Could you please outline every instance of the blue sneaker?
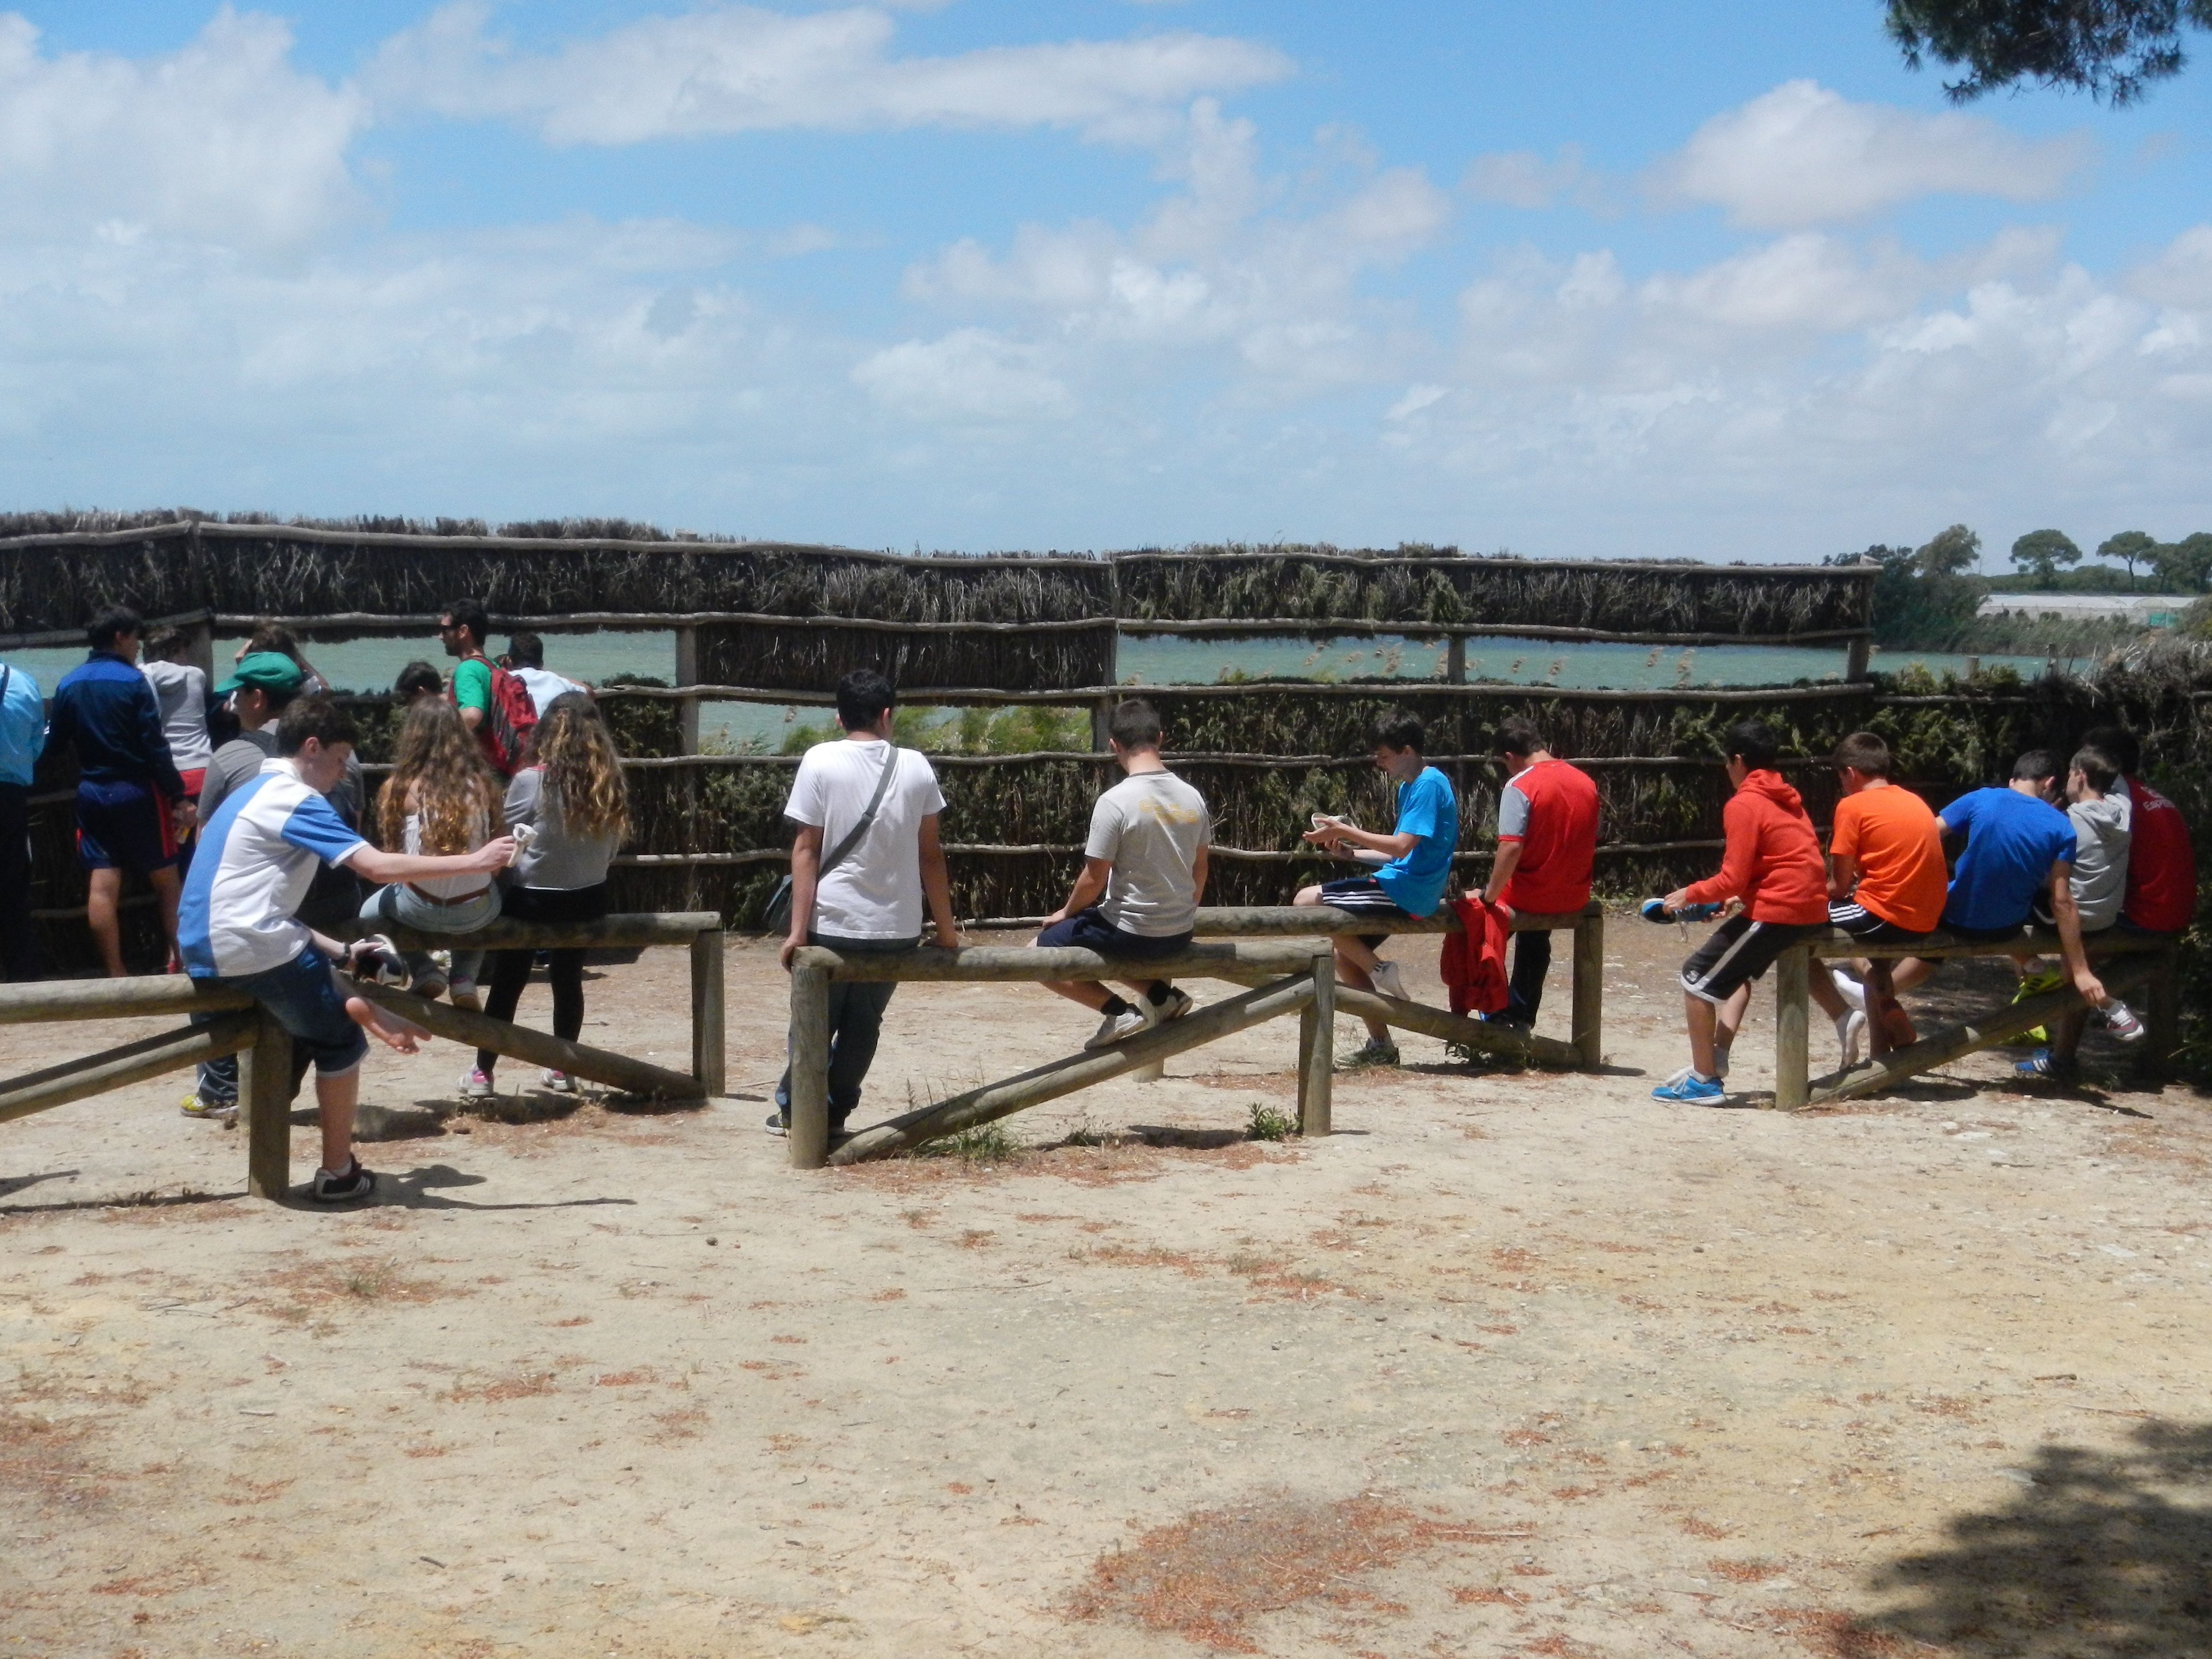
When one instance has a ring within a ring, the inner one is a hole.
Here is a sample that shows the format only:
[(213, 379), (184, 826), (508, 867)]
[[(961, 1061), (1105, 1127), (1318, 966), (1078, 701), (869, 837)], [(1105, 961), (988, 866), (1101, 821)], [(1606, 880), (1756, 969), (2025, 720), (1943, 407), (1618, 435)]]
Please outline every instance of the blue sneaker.
[(1717, 915), (1723, 907), (1717, 902), (1689, 904), (1672, 911), (1667, 909), (1659, 897), (1652, 897), (1643, 901), (1638, 912), (1647, 922), (1663, 923), (1670, 921), (1700, 922), (1707, 921)]
[(2054, 1056), (2047, 1048), (2037, 1048), (2029, 1059), (2015, 1062), (2015, 1076), (2026, 1080), (2056, 1080), (2070, 1082), (2080, 1079), (2080, 1065), (2077, 1058)]
[(1686, 1068), (1652, 1090), (1652, 1097), (1658, 1100), (1680, 1103), (1709, 1103), (1725, 1099), (1726, 1091), (1719, 1079), (1700, 1077), (1692, 1069)]

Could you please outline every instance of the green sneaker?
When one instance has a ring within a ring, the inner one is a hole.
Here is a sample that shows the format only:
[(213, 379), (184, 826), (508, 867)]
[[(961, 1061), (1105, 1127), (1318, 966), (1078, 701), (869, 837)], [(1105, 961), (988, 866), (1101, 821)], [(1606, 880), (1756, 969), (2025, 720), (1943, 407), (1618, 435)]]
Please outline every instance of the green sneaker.
[[(2012, 1001), (2016, 1003), (2028, 997), (2052, 991), (2067, 983), (2067, 975), (2061, 969), (2045, 969), (2026, 974), (2020, 980)], [(2039, 1025), (2023, 1034), (2024, 1040), (2035, 1045), (2047, 1045), (2050, 1040), (2046, 1029)]]
[(213, 1120), (222, 1120), (235, 1117), (238, 1109), (235, 1101), (209, 1101), (194, 1093), (184, 1097), (179, 1103), (180, 1112), (187, 1117)]
[(1338, 1060), (1336, 1063), (1339, 1069), (1350, 1070), (1384, 1066), (1396, 1066), (1401, 1063), (1399, 1050), (1395, 1043), (1387, 1039), (1371, 1039), (1360, 1048)]

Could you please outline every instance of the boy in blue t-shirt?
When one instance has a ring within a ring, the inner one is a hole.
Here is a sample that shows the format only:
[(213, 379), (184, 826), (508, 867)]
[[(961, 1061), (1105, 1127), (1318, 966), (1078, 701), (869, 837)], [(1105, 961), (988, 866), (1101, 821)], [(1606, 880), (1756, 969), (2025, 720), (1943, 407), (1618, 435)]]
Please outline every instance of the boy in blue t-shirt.
[[(1955, 863), (1942, 919), (1942, 927), (1965, 939), (1994, 943), (2019, 934), (2041, 898), (2056, 925), (2065, 968), (2075, 988), (2091, 1006), (2103, 1006), (2109, 999), (2087, 962), (2070, 878), (2076, 849), (2075, 830), (2067, 814), (2052, 804), (2060, 783), (2060, 768), (2048, 751), (2031, 750), (2016, 759), (2008, 786), (1972, 790), (1946, 806), (1936, 821), (1940, 834), (1966, 836), (1966, 842)], [(1925, 980), (1936, 964), (1928, 959), (1905, 957), (1893, 972), (1893, 986), (1900, 991)], [(2025, 946), (2016, 956), (2024, 963), (2036, 953)]]
[[(1424, 763), (1425, 730), (1418, 716), (1396, 709), (1376, 720), (1370, 738), (1373, 763), (1398, 785), (1395, 830), (1389, 834), (1364, 830), (1332, 817), (1305, 834), (1304, 839), (1335, 854), (1378, 865), (1372, 874), (1342, 878), (1301, 889), (1293, 902), (1299, 906), (1319, 905), (1370, 915), (1426, 917), (1436, 911), (1442, 900), (1457, 837), (1457, 807), (1451, 783), (1440, 770)], [(1333, 942), (1339, 981), (1405, 1000), (1407, 997), (1396, 966), (1375, 954), (1387, 935), (1336, 936)], [(1384, 1022), (1368, 1018), (1369, 1042), (1346, 1060), (1347, 1065), (1396, 1065), (1399, 1055)]]

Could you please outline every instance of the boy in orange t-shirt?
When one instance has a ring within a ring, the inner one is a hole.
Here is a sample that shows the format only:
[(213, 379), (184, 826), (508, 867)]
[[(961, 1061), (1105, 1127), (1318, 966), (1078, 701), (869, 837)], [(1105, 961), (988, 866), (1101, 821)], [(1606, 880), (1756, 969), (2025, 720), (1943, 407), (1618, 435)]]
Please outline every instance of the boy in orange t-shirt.
[[(1832, 756), (1842, 791), (1834, 815), (1828, 865), (1830, 924), (1869, 942), (1915, 943), (1939, 924), (1946, 900), (1948, 879), (1940, 830), (1933, 811), (1917, 794), (1890, 781), (1891, 755), (1882, 738), (1863, 731), (1844, 738)], [(1838, 970), (1832, 975), (1835, 989), (1866, 1018), (1871, 1051), (1876, 1059), (1917, 1040), (1911, 1024), (1896, 999), (1887, 958), (1856, 961), (1859, 982)]]

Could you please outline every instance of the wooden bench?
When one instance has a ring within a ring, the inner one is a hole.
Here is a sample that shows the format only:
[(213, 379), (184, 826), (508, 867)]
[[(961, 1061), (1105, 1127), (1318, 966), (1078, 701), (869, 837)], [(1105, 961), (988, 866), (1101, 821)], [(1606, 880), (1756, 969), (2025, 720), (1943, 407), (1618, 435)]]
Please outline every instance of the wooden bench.
[[(2071, 983), (2010, 1004), (1985, 1018), (1942, 1028), (1883, 1058), (1814, 1080), (1809, 1077), (1809, 981), (1816, 963), (1856, 958), (2016, 958), (2024, 955), (2059, 956), (2056, 931), (2022, 927), (2015, 936), (1993, 941), (1962, 940), (1941, 931), (1913, 944), (1872, 944), (1832, 927), (1784, 951), (1776, 961), (1777, 1030), (1775, 1108), (1791, 1110), (1872, 1092), (1986, 1047), (2002, 1043), (2082, 1006)], [(2130, 933), (2113, 929), (2089, 935), (2083, 941), (2090, 960), (2105, 982), (2116, 994), (2147, 982), (2145, 1062), (2162, 1074), (2178, 1042), (2177, 943), (2171, 938)]]
[[(1434, 1006), (1339, 986), (1334, 1007), (1341, 1014), (1375, 1018), (1402, 1029), (1417, 1030), (1472, 1049), (1568, 1069), (1596, 1070), (1601, 1064), (1605, 914), (1595, 900), (1577, 913), (1516, 915), (1511, 931), (1572, 933), (1571, 1036), (1566, 1042), (1457, 1015)], [(1194, 932), (1199, 938), (1242, 938), (1309, 935), (1438, 934), (1461, 932), (1455, 915), (1448, 907), (1426, 918), (1373, 916), (1321, 906), (1200, 908)]]
[[(290, 1036), (243, 993), (178, 975), (112, 979), (0, 984), (0, 1024), (146, 1018), (162, 1015), (199, 1016), (200, 1022), (0, 1083), (0, 1122), (228, 1055), (243, 1055), (239, 1106), (247, 1149), (247, 1189), (255, 1196), (278, 1200), (288, 1194), (292, 1082)], [(721, 1092), (726, 1088), (721, 922), (718, 912), (619, 914), (586, 923), (544, 925), (501, 921), (471, 935), (442, 935), (392, 929), (391, 937), (405, 949), (539, 949), (687, 945), (691, 951), (692, 1072), (687, 1074), (372, 984), (354, 981), (357, 992), (441, 1036), (650, 1097), (688, 1099)]]

